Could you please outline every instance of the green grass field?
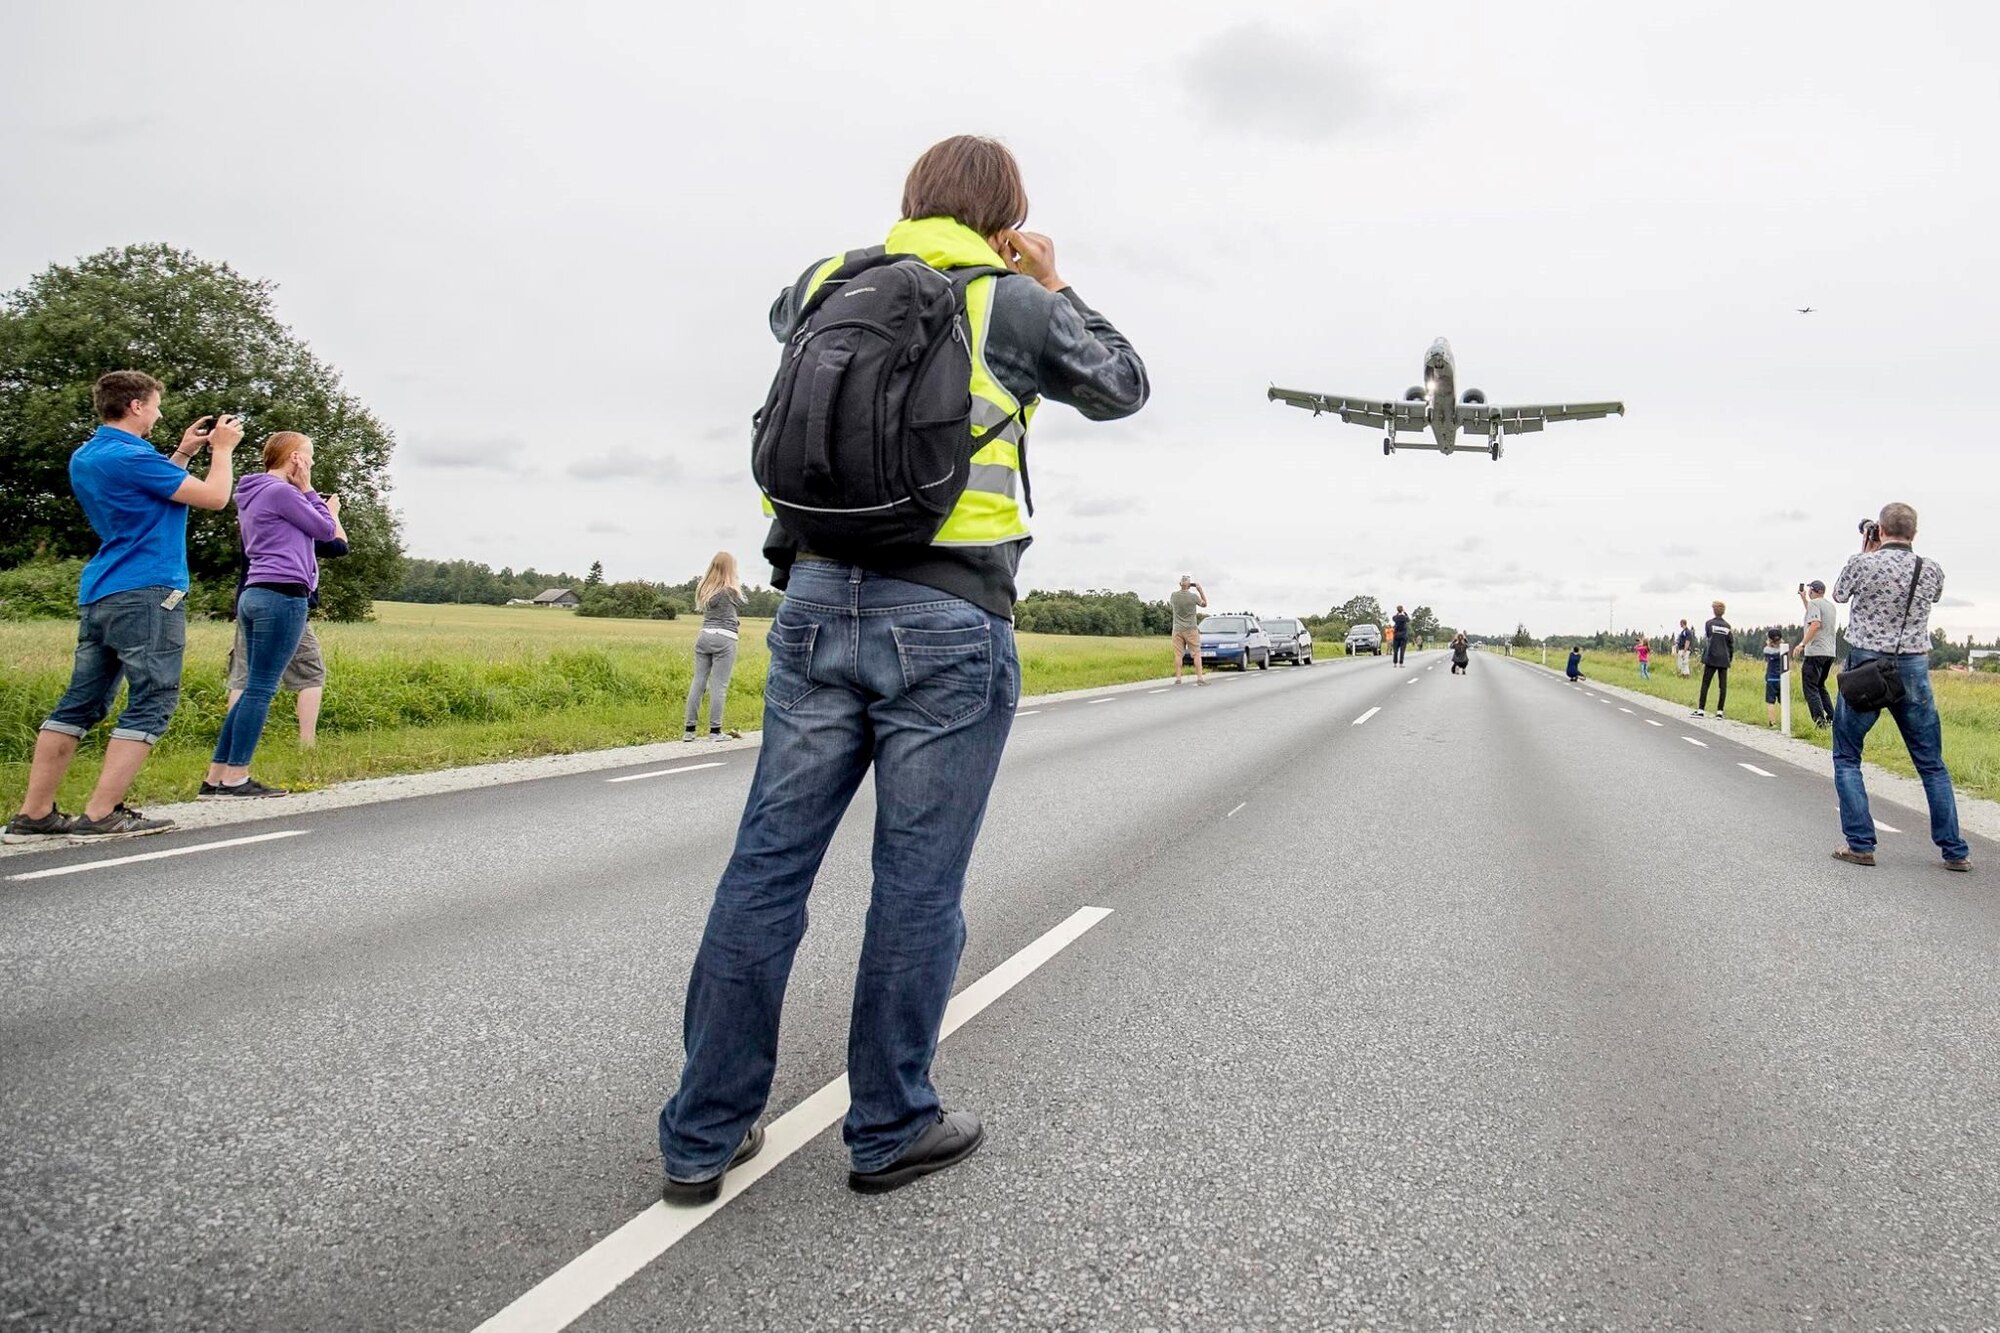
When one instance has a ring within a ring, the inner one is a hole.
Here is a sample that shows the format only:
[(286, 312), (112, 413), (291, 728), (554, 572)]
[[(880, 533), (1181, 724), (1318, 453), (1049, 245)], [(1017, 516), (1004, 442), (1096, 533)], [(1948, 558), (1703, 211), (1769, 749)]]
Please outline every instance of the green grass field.
[[(2000, 801), (2000, 676), (1934, 671), (1932, 681), (1942, 723), (1944, 759), (1956, 786), (1963, 792)], [(1672, 655), (1654, 655), (1651, 679), (1640, 678), (1634, 655), (1593, 652), (1584, 655), (1583, 670), (1586, 678), (1661, 698), (1692, 708), (1697, 700), (1701, 669), (1695, 664), (1692, 678), (1679, 678)], [(1738, 662), (1731, 672), (1729, 718), (1737, 723), (1764, 728), (1766, 718), (1763, 682), (1764, 666), (1762, 656)], [(1899, 774), (1915, 775), (1907, 751), (1892, 720), (1884, 716), (1869, 735), (1864, 752), (1865, 759)], [(1831, 730), (1814, 730), (1804, 700), (1798, 671), (1790, 674), (1793, 736), (1831, 750)], [(1561, 672), (1568, 653), (1549, 649), (1549, 669)], [(1516, 650), (1517, 655), (1539, 665), (1540, 649)], [(1835, 692), (1834, 679), (1828, 679), (1828, 692)]]
[[(698, 623), (588, 619), (549, 609), (379, 603), (372, 623), (316, 625), (329, 665), (318, 747), (299, 749), (291, 695), (278, 696), (254, 766), (260, 780), (295, 788), (543, 754), (574, 752), (673, 739), (680, 736)], [(0, 623), (0, 801), (11, 813), (23, 790), (37, 729), (67, 683), (75, 636), (74, 622)], [(224, 622), (190, 623), (182, 698), (171, 729), (142, 773), (131, 797), (135, 804), (192, 798), (225, 712), (224, 660), (234, 629)], [(1048, 693), (1144, 679), (1171, 673), (1170, 649), (1164, 640), (1023, 635), (1019, 639), (1025, 693)], [(767, 621), (746, 621), (725, 712), (725, 721), (748, 732), (760, 726)], [(80, 755), (58, 801), (66, 809), (80, 809), (93, 781), (103, 728)]]

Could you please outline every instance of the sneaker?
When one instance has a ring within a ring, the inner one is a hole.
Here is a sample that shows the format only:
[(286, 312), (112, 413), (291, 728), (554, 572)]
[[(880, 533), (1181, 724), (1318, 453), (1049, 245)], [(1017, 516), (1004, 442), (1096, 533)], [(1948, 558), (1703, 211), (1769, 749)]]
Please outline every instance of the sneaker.
[(1959, 872), (1970, 872), (1973, 866), (1969, 856), (1964, 858), (1944, 860), (1944, 866), (1948, 871)]
[(710, 739), (719, 742), (725, 739), (741, 739), (742, 733), (734, 728), (724, 731), (712, 729), (709, 733)]
[(1197, 677), (1195, 680), (1195, 686), (1205, 686), (1205, 677)]
[(1876, 859), (1873, 853), (1856, 851), (1848, 847), (1842, 847), (1831, 854), (1834, 859), (1860, 866), (1871, 867), (1876, 866)]
[(203, 800), (224, 794), (223, 784), (210, 782), (205, 780), (199, 786), (197, 800)]
[(254, 799), (285, 796), (290, 794), (287, 790), (268, 786), (251, 777), (239, 784), (205, 784), (205, 787), (214, 785), (215, 789), (211, 792), (205, 792), (197, 799)]
[(765, 1144), (765, 1130), (760, 1126), (752, 1128), (724, 1168), (713, 1176), (699, 1181), (685, 1182), (668, 1178), (663, 1182), (662, 1197), (668, 1205), (697, 1206), (711, 1202), (719, 1195), (724, 1178), (729, 1170), (755, 1157)]
[(896, 1189), (929, 1174), (957, 1164), (974, 1153), (983, 1142), (984, 1131), (977, 1115), (966, 1111), (944, 1113), (888, 1166), (872, 1172), (850, 1171), (849, 1188), (862, 1193), (881, 1193)]
[(19, 812), (5, 825), (4, 832), (0, 832), (0, 841), (10, 844), (26, 843), (45, 838), (65, 837), (72, 832), (75, 819), (52, 806), (50, 812), (40, 817), (31, 817)]
[(1696, 718), (1701, 718), (1705, 716), (1704, 711), (1698, 708), (1699, 709), (1692, 710), (1689, 715)]
[(85, 814), (74, 817), (69, 832), (74, 837), (116, 837), (141, 836), (165, 832), (173, 828), (175, 823), (170, 819), (145, 817), (143, 813), (120, 803), (103, 820), (93, 820)]
[(697, 734), (694, 730), (690, 729), (685, 732), (681, 739), (683, 743), (692, 742), (697, 739)]

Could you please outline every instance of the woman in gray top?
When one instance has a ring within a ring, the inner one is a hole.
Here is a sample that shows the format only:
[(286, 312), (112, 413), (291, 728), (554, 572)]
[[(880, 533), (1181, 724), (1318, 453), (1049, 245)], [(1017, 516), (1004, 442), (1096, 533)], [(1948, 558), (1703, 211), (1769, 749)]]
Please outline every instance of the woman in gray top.
[[(709, 736), (718, 741), (724, 738), (723, 720), (728, 684), (737, 655), (740, 611), (746, 601), (740, 585), (735, 557), (725, 551), (716, 553), (696, 590), (696, 603), (704, 619), (694, 647), (694, 674), (686, 704), (683, 742), (695, 741), (701, 697), (705, 689), (709, 696)], [(741, 731), (729, 728), (726, 736), (740, 739)]]

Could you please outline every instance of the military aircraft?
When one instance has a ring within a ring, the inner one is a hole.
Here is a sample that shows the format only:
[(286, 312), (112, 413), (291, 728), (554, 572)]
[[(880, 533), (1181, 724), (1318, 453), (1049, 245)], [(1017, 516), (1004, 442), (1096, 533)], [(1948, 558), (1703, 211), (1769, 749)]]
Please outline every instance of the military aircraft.
[(1816, 308), (1808, 306), (1809, 307), (1796, 308), (1796, 312), (1802, 314), (1816, 313)]
[[(1484, 392), (1474, 387), (1457, 393), (1455, 360), (1448, 342), (1440, 336), (1429, 348), (1424, 359), (1424, 385), (1408, 387), (1401, 402), (1270, 387), (1267, 398), (1320, 414), (1333, 413), (1345, 422), (1384, 430), (1383, 453), (1390, 456), (1399, 448), (1431, 449), (1448, 456), (1459, 447), (1459, 431), (1484, 436), (1484, 444), (1468, 441), (1466, 447), (1486, 451), (1495, 462), (1501, 458), (1504, 436), (1541, 431), (1550, 421), (1591, 419), (1625, 414), (1622, 401), (1489, 407)], [(1421, 433), (1428, 428), (1431, 440), (1398, 440), (1398, 432)]]

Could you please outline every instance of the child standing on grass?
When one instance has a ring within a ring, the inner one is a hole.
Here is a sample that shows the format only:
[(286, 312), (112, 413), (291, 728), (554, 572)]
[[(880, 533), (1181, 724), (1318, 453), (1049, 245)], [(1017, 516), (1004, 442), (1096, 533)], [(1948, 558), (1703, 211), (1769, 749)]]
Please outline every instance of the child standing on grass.
[[(696, 588), (696, 602), (704, 620), (694, 647), (694, 674), (686, 704), (683, 742), (695, 741), (702, 693), (706, 687), (709, 697), (709, 736), (718, 741), (724, 738), (723, 722), (727, 691), (738, 649), (740, 610), (747, 601), (741, 589), (735, 558), (728, 551), (717, 552)], [(729, 728), (726, 736), (740, 739), (741, 731)]]
[(1642, 679), (1650, 679), (1650, 657), (1651, 651), (1649, 641), (1643, 638), (1636, 644), (1636, 650), (1639, 674)]
[(1765, 694), (1767, 705), (1767, 725), (1773, 728), (1778, 727), (1778, 705), (1784, 681), (1784, 672), (1788, 654), (1781, 631), (1775, 628), (1768, 631), (1763, 651), (1766, 663)]

